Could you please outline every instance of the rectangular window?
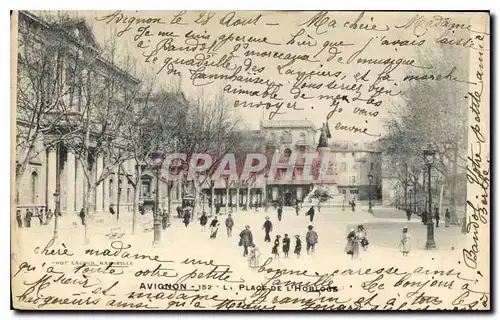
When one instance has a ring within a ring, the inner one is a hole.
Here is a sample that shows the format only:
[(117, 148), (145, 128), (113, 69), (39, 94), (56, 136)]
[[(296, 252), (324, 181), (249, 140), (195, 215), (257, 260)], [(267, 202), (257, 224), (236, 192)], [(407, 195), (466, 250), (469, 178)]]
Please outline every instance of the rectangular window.
[(349, 183), (353, 185), (356, 184), (356, 176), (351, 176), (351, 183)]
[(346, 195), (344, 194), (346, 194), (346, 190), (344, 188), (342, 191), (342, 194)]
[(358, 194), (359, 193), (358, 189), (351, 189), (350, 192), (350, 194)]
[(341, 165), (340, 172), (346, 172), (347, 166), (345, 162), (342, 162)]

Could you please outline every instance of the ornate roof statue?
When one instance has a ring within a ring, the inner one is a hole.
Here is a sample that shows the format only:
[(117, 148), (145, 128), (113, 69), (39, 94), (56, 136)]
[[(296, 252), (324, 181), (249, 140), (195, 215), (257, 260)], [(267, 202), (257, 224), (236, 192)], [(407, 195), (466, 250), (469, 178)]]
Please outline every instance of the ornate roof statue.
[(328, 147), (328, 139), (331, 138), (331, 133), (329, 127), (328, 122), (329, 121), (325, 122), (320, 130), (321, 132), (317, 148)]

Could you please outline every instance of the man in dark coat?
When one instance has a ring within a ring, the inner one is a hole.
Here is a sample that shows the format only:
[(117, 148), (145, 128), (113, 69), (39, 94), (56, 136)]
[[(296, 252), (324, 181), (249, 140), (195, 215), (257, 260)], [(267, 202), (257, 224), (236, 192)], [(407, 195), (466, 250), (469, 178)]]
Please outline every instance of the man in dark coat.
[(85, 225), (85, 212), (84, 208), (82, 208), (79, 214), (80, 219), (81, 217), (81, 222), (84, 227)]
[(246, 225), (244, 230), (240, 233), (240, 246), (243, 246), (244, 248), (243, 256), (245, 256), (246, 257), (248, 253), (248, 248), (253, 242), (253, 236), (248, 225)]
[(313, 222), (314, 217), (315, 213), (314, 206), (311, 206), (307, 213), (305, 214), (309, 216), (310, 220), (310, 222)]
[(227, 232), (227, 238), (232, 237), (232, 227), (234, 226), (234, 222), (232, 217), (231, 214), (228, 214), (228, 216), (225, 221), (225, 224)]
[(265, 224), (264, 222), (263, 228), (265, 231), (265, 242), (271, 242), (270, 233), (272, 231), (273, 227), (272, 223), (269, 219), (269, 217), (264, 218), (266, 219)]
[(314, 253), (315, 248), (315, 244), (318, 243), (318, 234), (313, 230), (313, 226), (311, 225), (308, 226), (308, 231), (306, 235), (306, 240), (307, 248), (306, 246), (307, 252), (308, 254), (313, 253)]
[(201, 216), (199, 220), (200, 220), (200, 223), (202, 232), (205, 232), (206, 230), (206, 226), (208, 222), (208, 218), (205, 212), (203, 211)]
[(435, 207), (435, 212), (434, 217), (436, 221), (436, 228), (439, 228), (439, 223), (440, 217), (438, 207)]
[(113, 215), (115, 214), (115, 212), (112, 206), (110, 206), (109, 209), (110, 214)]
[(428, 220), (428, 213), (425, 209), (422, 213), (421, 220), (422, 224), (426, 225)]
[(21, 210), (18, 209), (16, 212), (16, 218), (18, 227), (21, 228), (23, 227), (22, 216)]
[(410, 209), (408, 209), (406, 210), (407, 220), (410, 221), (411, 219), (411, 217), (412, 213)]
[(278, 220), (281, 221), (282, 217), (283, 209), (280, 205), (277, 209)]
[(176, 209), (178, 216), (178, 218), (181, 218), (182, 211), (182, 207), (181, 206), (177, 206)]
[(31, 226), (31, 221), (33, 214), (31, 211), (32, 210), (26, 209), (25, 220), (25, 227), (30, 228)]

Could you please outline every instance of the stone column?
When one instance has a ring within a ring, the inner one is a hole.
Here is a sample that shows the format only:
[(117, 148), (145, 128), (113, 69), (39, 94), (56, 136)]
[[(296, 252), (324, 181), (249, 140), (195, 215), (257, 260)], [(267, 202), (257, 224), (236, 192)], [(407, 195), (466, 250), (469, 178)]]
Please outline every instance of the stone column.
[(66, 187), (66, 214), (74, 213), (76, 211), (75, 204), (75, 171), (76, 167), (75, 160), (75, 154), (68, 151), (67, 154), (67, 158), (65, 166), (66, 175), (65, 173), (66, 179), (65, 183)]
[[(95, 211), (98, 212), (103, 212), (103, 192), (104, 182), (103, 180), (96, 188), (96, 207)], [(101, 156), (97, 158), (96, 169), (96, 179), (100, 178), (103, 171), (103, 157)]]
[(85, 179), (82, 165), (80, 160), (76, 158), (76, 169), (75, 190), (75, 208), (76, 212), (78, 212), (83, 208), (84, 196), (84, 190)]
[(117, 169), (113, 175), (113, 184), (112, 189), (113, 194), (109, 196), (111, 197), (110, 202), (113, 206), (116, 212), (116, 207), (118, 203), (118, 195), (119, 177)]
[[(108, 176), (103, 182), (103, 188), (104, 192), (103, 201), (103, 211), (108, 212), (110, 204), (110, 200), (109, 187), (110, 176)], [(104, 162), (106, 160), (103, 160), (103, 164)]]
[(55, 210), (55, 200), (53, 195), (56, 190), (56, 178), (57, 174), (56, 169), (57, 164), (56, 163), (57, 151), (56, 147), (48, 147), (48, 157), (47, 168), (48, 172), (47, 177), (47, 197), (48, 199), (47, 204), (49, 209)]

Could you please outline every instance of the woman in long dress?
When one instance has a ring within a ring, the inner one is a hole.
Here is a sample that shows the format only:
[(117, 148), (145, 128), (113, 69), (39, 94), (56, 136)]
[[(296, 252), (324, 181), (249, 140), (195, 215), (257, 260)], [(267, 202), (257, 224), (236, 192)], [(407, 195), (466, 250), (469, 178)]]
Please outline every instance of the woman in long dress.
[(297, 256), (297, 258), (300, 258), (301, 254), (301, 248), (302, 248), (301, 244), (301, 240), (299, 235), (295, 235), (296, 241), (294, 252)]
[(254, 243), (252, 243), (249, 248), (248, 260), (249, 266), (250, 267), (257, 267), (259, 264), (260, 251)]
[(279, 255), (278, 248), (280, 244), (280, 240), (279, 240), (281, 236), (279, 235), (277, 235), (275, 241), (274, 240), (274, 245), (272, 249), (272, 254), (274, 254), (274, 258), (277, 259), (279, 259)]
[(403, 256), (408, 256), (408, 254), (410, 250), (410, 236), (408, 232), (408, 228), (406, 226), (402, 231), (399, 247), (401, 253), (402, 251)]
[(358, 238), (354, 229), (350, 229), (350, 230), (347, 237), (347, 241), (346, 245), (345, 250), (346, 253), (351, 256), (351, 259), (356, 259), (359, 255), (359, 243)]
[(218, 222), (217, 217), (216, 215), (212, 221), (211, 220), (210, 229), (210, 239), (215, 239), (217, 235), (219, 224), (220, 226), (219, 220)]

